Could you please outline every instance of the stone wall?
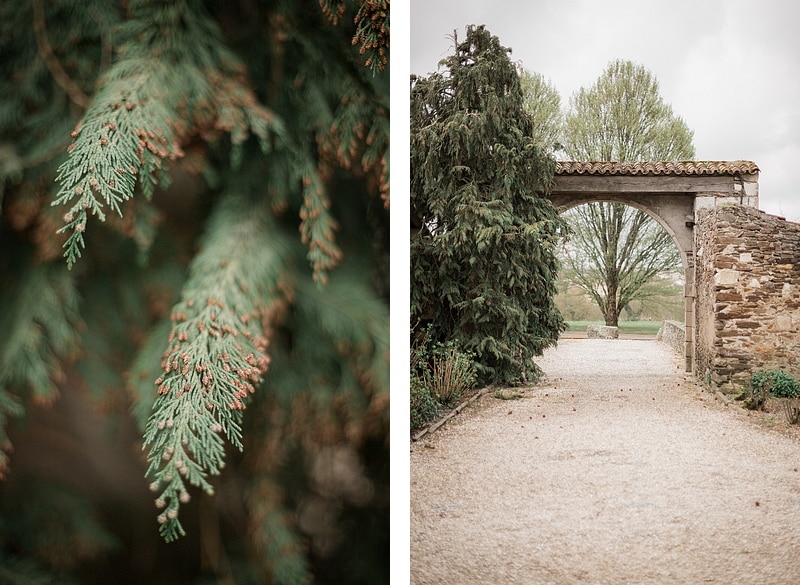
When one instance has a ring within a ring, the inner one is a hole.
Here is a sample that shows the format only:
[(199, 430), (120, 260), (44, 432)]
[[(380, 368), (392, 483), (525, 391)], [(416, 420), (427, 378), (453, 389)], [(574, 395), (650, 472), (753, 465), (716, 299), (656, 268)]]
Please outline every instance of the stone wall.
[(658, 335), (659, 340), (671, 347), (674, 351), (680, 355), (684, 355), (686, 330), (684, 324), (677, 321), (668, 320), (664, 321)]
[(696, 302), (695, 375), (708, 385), (729, 392), (736, 392), (748, 379), (752, 369), (780, 369), (800, 379), (800, 276), (800, 224), (792, 223), (749, 207), (730, 205), (697, 210), (695, 219), (696, 257)]

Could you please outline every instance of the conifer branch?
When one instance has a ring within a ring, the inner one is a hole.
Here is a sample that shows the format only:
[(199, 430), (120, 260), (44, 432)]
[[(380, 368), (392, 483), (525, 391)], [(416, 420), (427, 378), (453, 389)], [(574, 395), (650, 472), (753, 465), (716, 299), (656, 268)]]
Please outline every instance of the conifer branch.
[(160, 365), (164, 351), (164, 343), (168, 338), (172, 328), (172, 322), (169, 318), (165, 317), (152, 328), (142, 346), (138, 351), (126, 375), (126, 388), (130, 396), (132, 416), (140, 433), (144, 434), (149, 419), (152, 413), (157, 394), (153, 392), (153, 382), (161, 373)]
[(354, 268), (333, 272), (330, 283), (323, 288), (306, 279), (298, 279), (291, 312), (285, 326), (295, 332), (292, 353), (276, 353), (265, 386), (269, 401), (262, 400), (259, 404), (262, 419), (270, 419), (270, 425), (256, 449), (249, 451), (255, 459), (254, 466), (266, 476), (273, 472), (270, 466), (281, 460), (290, 440), (305, 445), (346, 441), (357, 443), (366, 436), (377, 436), (376, 429), (388, 424), (389, 372), (389, 342), (388, 307), (357, 275), (362, 272)]
[(207, 475), (217, 475), (224, 466), (224, 438), (242, 450), (242, 412), (269, 364), (267, 332), (282, 310), (285, 295), (281, 291), (286, 251), (280, 233), (272, 224), (265, 209), (256, 214), (241, 196), (228, 196), (218, 207), (211, 220), (203, 248), (192, 262), (190, 276), (184, 287), (181, 301), (174, 307), (171, 317), (172, 325), (162, 363), (162, 375), (156, 380), (157, 396), (144, 435), (144, 448), (149, 450), (147, 475), (152, 478), (151, 488), (160, 494), (156, 502), (162, 510), (158, 517), (161, 535), (170, 542), (185, 533), (177, 516), (180, 504), (189, 501), (187, 484), (200, 487), (208, 493), (214, 492)]
[(99, 67), (100, 74), (104, 72), (110, 67), (113, 51), (113, 47), (109, 25), (101, 11), (95, 6), (89, 7), (89, 13), (99, 30), (99, 34), (101, 47), (101, 55)]
[(341, 98), (328, 132), (320, 138), (320, 149), (324, 157), (330, 159), (333, 164), (356, 171), (374, 175), (379, 183), (378, 189), (387, 207), (389, 199), (389, 126), (387, 105), (360, 91), (351, 90)]
[(367, 54), (365, 65), (371, 69), (372, 73), (376, 75), (384, 70), (388, 62), (389, 34), (390, 29), (389, 0), (361, 0), (359, 9), (354, 19), (357, 29), (352, 41), (353, 45), (360, 43), (359, 53), (363, 55)]
[(20, 391), (30, 389), (34, 401), (43, 404), (52, 402), (57, 395), (57, 383), (62, 382), (64, 375), (58, 359), (67, 356), (74, 350), (78, 340), (78, 298), (72, 277), (59, 266), (44, 264), (35, 264), (28, 267), (17, 288), (9, 283), (7, 293), (14, 293), (13, 300), (5, 299), (0, 310), (0, 321), (6, 324), (0, 350), (0, 450), (0, 480), (6, 475), (8, 458), (5, 452), (11, 448), (6, 431), (6, 424), (9, 417), (19, 417), (25, 413)]
[(72, 267), (85, 247), (84, 235), (89, 214), (105, 222), (106, 208), (121, 216), (121, 204), (133, 196), (138, 177), (142, 192), (149, 199), (157, 186), (167, 186), (169, 165), (184, 155), (182, 145), (199, 136), (208, 141), (221, 131), (230, 133), (233, 146), (232, 163), (236, 164), (241, 156), (241, 145), (251, 132), (259, 138), (263, 153), (271, 152), (273, 134), (279, 143), (286, 140), (282, 122), (269, 110), (258, 104), (252, 89), (247, 85), (243, 67), (224, 47), (214, 26), (182, 4), (176, 8), (167, 5), (144, 13), (156, 23), (150, 29), (140, 22), (131, 28), (139, 33), (121, 51), (123, 56), (107, 73), (87, 112), (72, 133), (74, 141), (68, 148), (69, 158), (60, 166), (56, 181), (61, 185), (53, 205), (70, 205), (59, 233), (70, 232), (64, 246), (68, 266)]
[(331, 24), (335, 26), (339, 23), (346, 9), (346, 4), (345, 0), (319, 0), (320, 7), (323, 13), (328, 19)]
[(3, 384), (0, 388), (0, 480), (5, 480), (9, 469), (9, 453), (13, 448), (6, 430), (9, 418), (19, 418), (24, 414), (25, 410), (22, 402), (19, 397), (14, 394)]
[(295, 523), (282, 504), (283, 490), (271, 480), (269, 475), (265, 474), (256, 478), (249, 494), (250, 510), (249, 523), (254, 539), (254, 544), (269, 569), (275, 583), (290, 585), (308, 583), (310, 576), (305, 547), (296, 533)]
[(110, 73), (114, 78), (108, 81), (96, 96), (81, 122), (71, 134), (75, 141), (68, 147), (69, 157), (60, 167), (57, 178), (60, 188), (53, 205), (73, 204), (64, 216), (65, 225), (58, 232), (72, 231), (64, 245), (68, 266), (72, 266), (81, 254), (88, 213), (105, 222), (105, 207), (122, 216), (120, 205), (133, 196), (137, 174), (142, 176), (142, 187), (146, 196), (151, 195), (156, 185), (156, 175), (165, 165), (165, 161), (173, 161), (183, 154), (170, 122), (176, 114), (168, 103), (157, 98), (168, 83), (169, 70), (156, 61), (145, 59), (130, 59), (117, 64)]
[[(389, 0), (360, 0), (358, 10), (353, 20), (356, 26), (356, 32), (352, 38), (352, 45), (360, 44), (359, 55), (367, 55), (364, 65), (370, 69), (374, 75), (384, 71), (388, 61), (389, 35), (390, 27)], [(335, 26), (339, 23), (346, 9), (346, 2), (342, 0), (319, 0), (320, 8), (331, 24)]]
[(84, 109), (88, 107), (90, 99), (65, 71), (55, 54), (48, 39), (44, 14), (41, 0), (33, 0), (33, 27), (39, 52), (55, 81), (65, 92), (74, 103)]
[[(387, 308), (384, 302), (376, 298), (368, 286), (354, 278), (347, 272), (343, 272), (323, 290), (300, 280), (297, 285), (295, 308), (296, 315), (303, 320), (303, 327), (319, 338), (327, 340), (329, 346), (339, 359), (344, 358), (351, 368), (352, 376), (347, 378), (350, 382), (337, 388), (337, 394), (372, 397), (382, 395), (388, 398), (389, 384), (389, 338)], [(351, 415), (365, 414), (362, 408), (352, 408)]]
[(325, 189), (316, 171), (304, 173), (302, 180), (303, 188), (303, 201), (300, 213), (301, 222), (300, 229), (302, 242), (308, 246), (307, 257), (313, 269), (313, 281), (326, 285), (328, 278), (328, 271), (338, 263), (343, 255), (335, 242), (334, 232), (338, 229), (338, 224), (330, 212), (330, 201), (326, 194)]
[(292, 352), (275, 354), (274, 365), (265, 381), (265, 391), (256, 404), (258, 421), (270, 421), (264, 426), (253, 429), (249, 436), (254, 443), (248, 450), (245, 466), (253, 468), (254, 479), (247, 498), (249, 532), (264, 564), (279, 583), (303, 583), (303, 576), (308, 568), (303, 555), (304, 544), (296, 536), (295, 520), (286, 510), (288, 494), (274, 479), (296, 446), (302, 445), (305, 452), (316, 453), (321, 446), (348, 443), (356, 448), (367, 437), (381, 437), (388, 427), (388, 349), (389, 345), (387, 304), (381, 300), (359, 278), (360, 271), (351, 266), (335, 271), (324, 290), (307, 279), (298, 279), (292, 310), (285, 325), (294, 332)]

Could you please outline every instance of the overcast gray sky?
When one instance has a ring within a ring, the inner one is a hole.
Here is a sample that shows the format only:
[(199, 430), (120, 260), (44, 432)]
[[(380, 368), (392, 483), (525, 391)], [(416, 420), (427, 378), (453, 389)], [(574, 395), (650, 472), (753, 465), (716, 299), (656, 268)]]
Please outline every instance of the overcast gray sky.
[(461, 39), (468, 24), (483, 24), (503, 45), (512, 49), (511, 58), (529, 71), (539, 72), (558, 89), (565, 109), (573, 92), (593, 84), (612, 59), (628, 59), (648, 68), (659, 81), (661, 96), (693, 131), (697, 160), (753, 160), (760, 168), (760, 209), (800, 222), (800, 182), (793, 176), (800, 160), (800, 6), (795, 0), (668, 0), (657, 2), (650, 0), (411, 0), (410, 23), (410, 72), (424, 76), (437, 69), (438, 61), (452, 53), (452, 35), (455, 30)]

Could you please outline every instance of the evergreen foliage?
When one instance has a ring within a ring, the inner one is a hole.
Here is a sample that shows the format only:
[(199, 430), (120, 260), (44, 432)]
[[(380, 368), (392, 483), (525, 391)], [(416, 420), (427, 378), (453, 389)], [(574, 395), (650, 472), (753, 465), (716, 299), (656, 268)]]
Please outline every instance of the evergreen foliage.
[(11, 447), (6, 431), (8, 417), (21, 417), (24, 413), (22, 391), (30, 395), (30, 399), (41, 404), (52, 402), (58, 394), (58, 383), (63, 382), (65, 374), (59, 356), (69, 356), (77, 347), (78, 301), (74, 280), (70, 275), (52, 265), (32, 263), (29, 257), (10, 260), (4, 268), (9, 278), (5, 279), (0, 306), (0, 319), (6, 332), (0, 344), (0, 457), (0, 478), (5, 478), (8, 468), (8, 453)]
[(416, 332), (430, 323), (433, 340), (454, 342), (464, 351), (475, 353), (481, 380), (507, 384), (537, 377), (538, 369), (531, 359), (556, 342), (564, 323), (553, 303), (557, 265), (555, 250), (564, 226), (552, 204), (541, 195), (552, 185), (554, 163), (533, 140), (533, 123), (524, 110), (519, 77), (506, 49), (484, 27), (468, 27), (465, 40), (455, 43), (455, 53), (443, 61), (446, 71), (411, 80), (411, 211), (418, 230), (411, 241), (411, 320)]
[[(0, 306), (0, 477), (0, 579), (35, 582), (207, 583), (379, 583), (388, 581), (388, 93), (389, 1), (327, 0), (211, 3), (199, 1), (34, 0), (0, 5), (0, 172), (2, 302)], [(70, 438), (52, 446), (48, 433)]]
[(213, 493), (207, 474), (218, 475), (224, 463), (224, 435), (235, 447), (242, 448), (242, 412), (267, 369), (269, 358), (266, 352), (268, 341), (265, 336), (282, 317), (285, 294), (281, 293), (279, 280), (285, 271), (286, 245), (281, 241), (285, 236), (273, 227), (266, 210), (259, 210), (233, 195), (220, 203), (211, 219), (204, 246), (191, 263), (190, 275), (183, 288), (181, 301), (173, 307), (168, 344), (161, 363), (162, 375), (155, 380), (157, 395), (144, 435), (153, 483), (150, 489), (161, 494), (157, 501), (164, 510), (158, 517), (162, 533), (168, 541), (185, 534), (177, 517), (180, 504), (189, 500), (186, 482)]
[(476, 367), (473, 355), (460, 351), (454, 341), (440, 342), (430, 342), (430, 328), (416, 336), (414, 344), (411, 348), (410, 363), (411, 368), (410, 381), (410, 392), (411, 398), (410, 421), (412, 430), (432, 421), (443, 407), (455, 407), (464, 394), (475, 387), (476, 377)]
[(145, 197), (150, 199), (156, 186), (166, 187), (168, 183), (167, 165), (183, 155), (181, 145), (214, 132), (230, 133), (233, 159), (241, 155), (241, 145), (251, 131), (260, 138), (262, 150), (266, 153), (270, 151), (269, 130), (282, 132), (274, 114), (258, 104), (242, 73), (242, 66), (222, 41), (218, 27), (197, 7), (184, 2), (169, 3), (143, 2), (135, 8), (135, 16), (121, 27), (120, 57), (103, 77), (88, 109), (72, 133), (74, 141), (67, 149), (71, 156), (60, 166), (57, 178), (61, 188), (53, 205), (70, 205), (64, 217), (65, 226), (59, 231), (72, 231), (64, 245), (68, 265), (72, 266), (81, 253), (88, 214), (96, 215), (101, 221), (105, 220), (104, 207), (122, 216), (120, 204), (132, 198), (137, 180)]

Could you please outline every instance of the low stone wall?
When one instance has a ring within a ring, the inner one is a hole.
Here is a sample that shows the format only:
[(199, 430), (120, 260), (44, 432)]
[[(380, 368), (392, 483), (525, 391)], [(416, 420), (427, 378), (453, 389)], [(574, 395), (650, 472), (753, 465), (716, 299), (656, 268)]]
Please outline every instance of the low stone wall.
[(685, 340), (686, 330), (684, 324), (677, 321), (667, 320), (663, 323), (658, 335), (658, 339), (670, 347), (680, 355), (684, 355), (685, 351)]
[(800, 225), (747, 207), (733, 205), (699, 210), (696, 214), (696, 335), (695, 376), (708, 385), (726, 392), (735, 392), (745, 383), (752, 369), (780, 369), (795, 377), (800, 377), (800, 255)]

